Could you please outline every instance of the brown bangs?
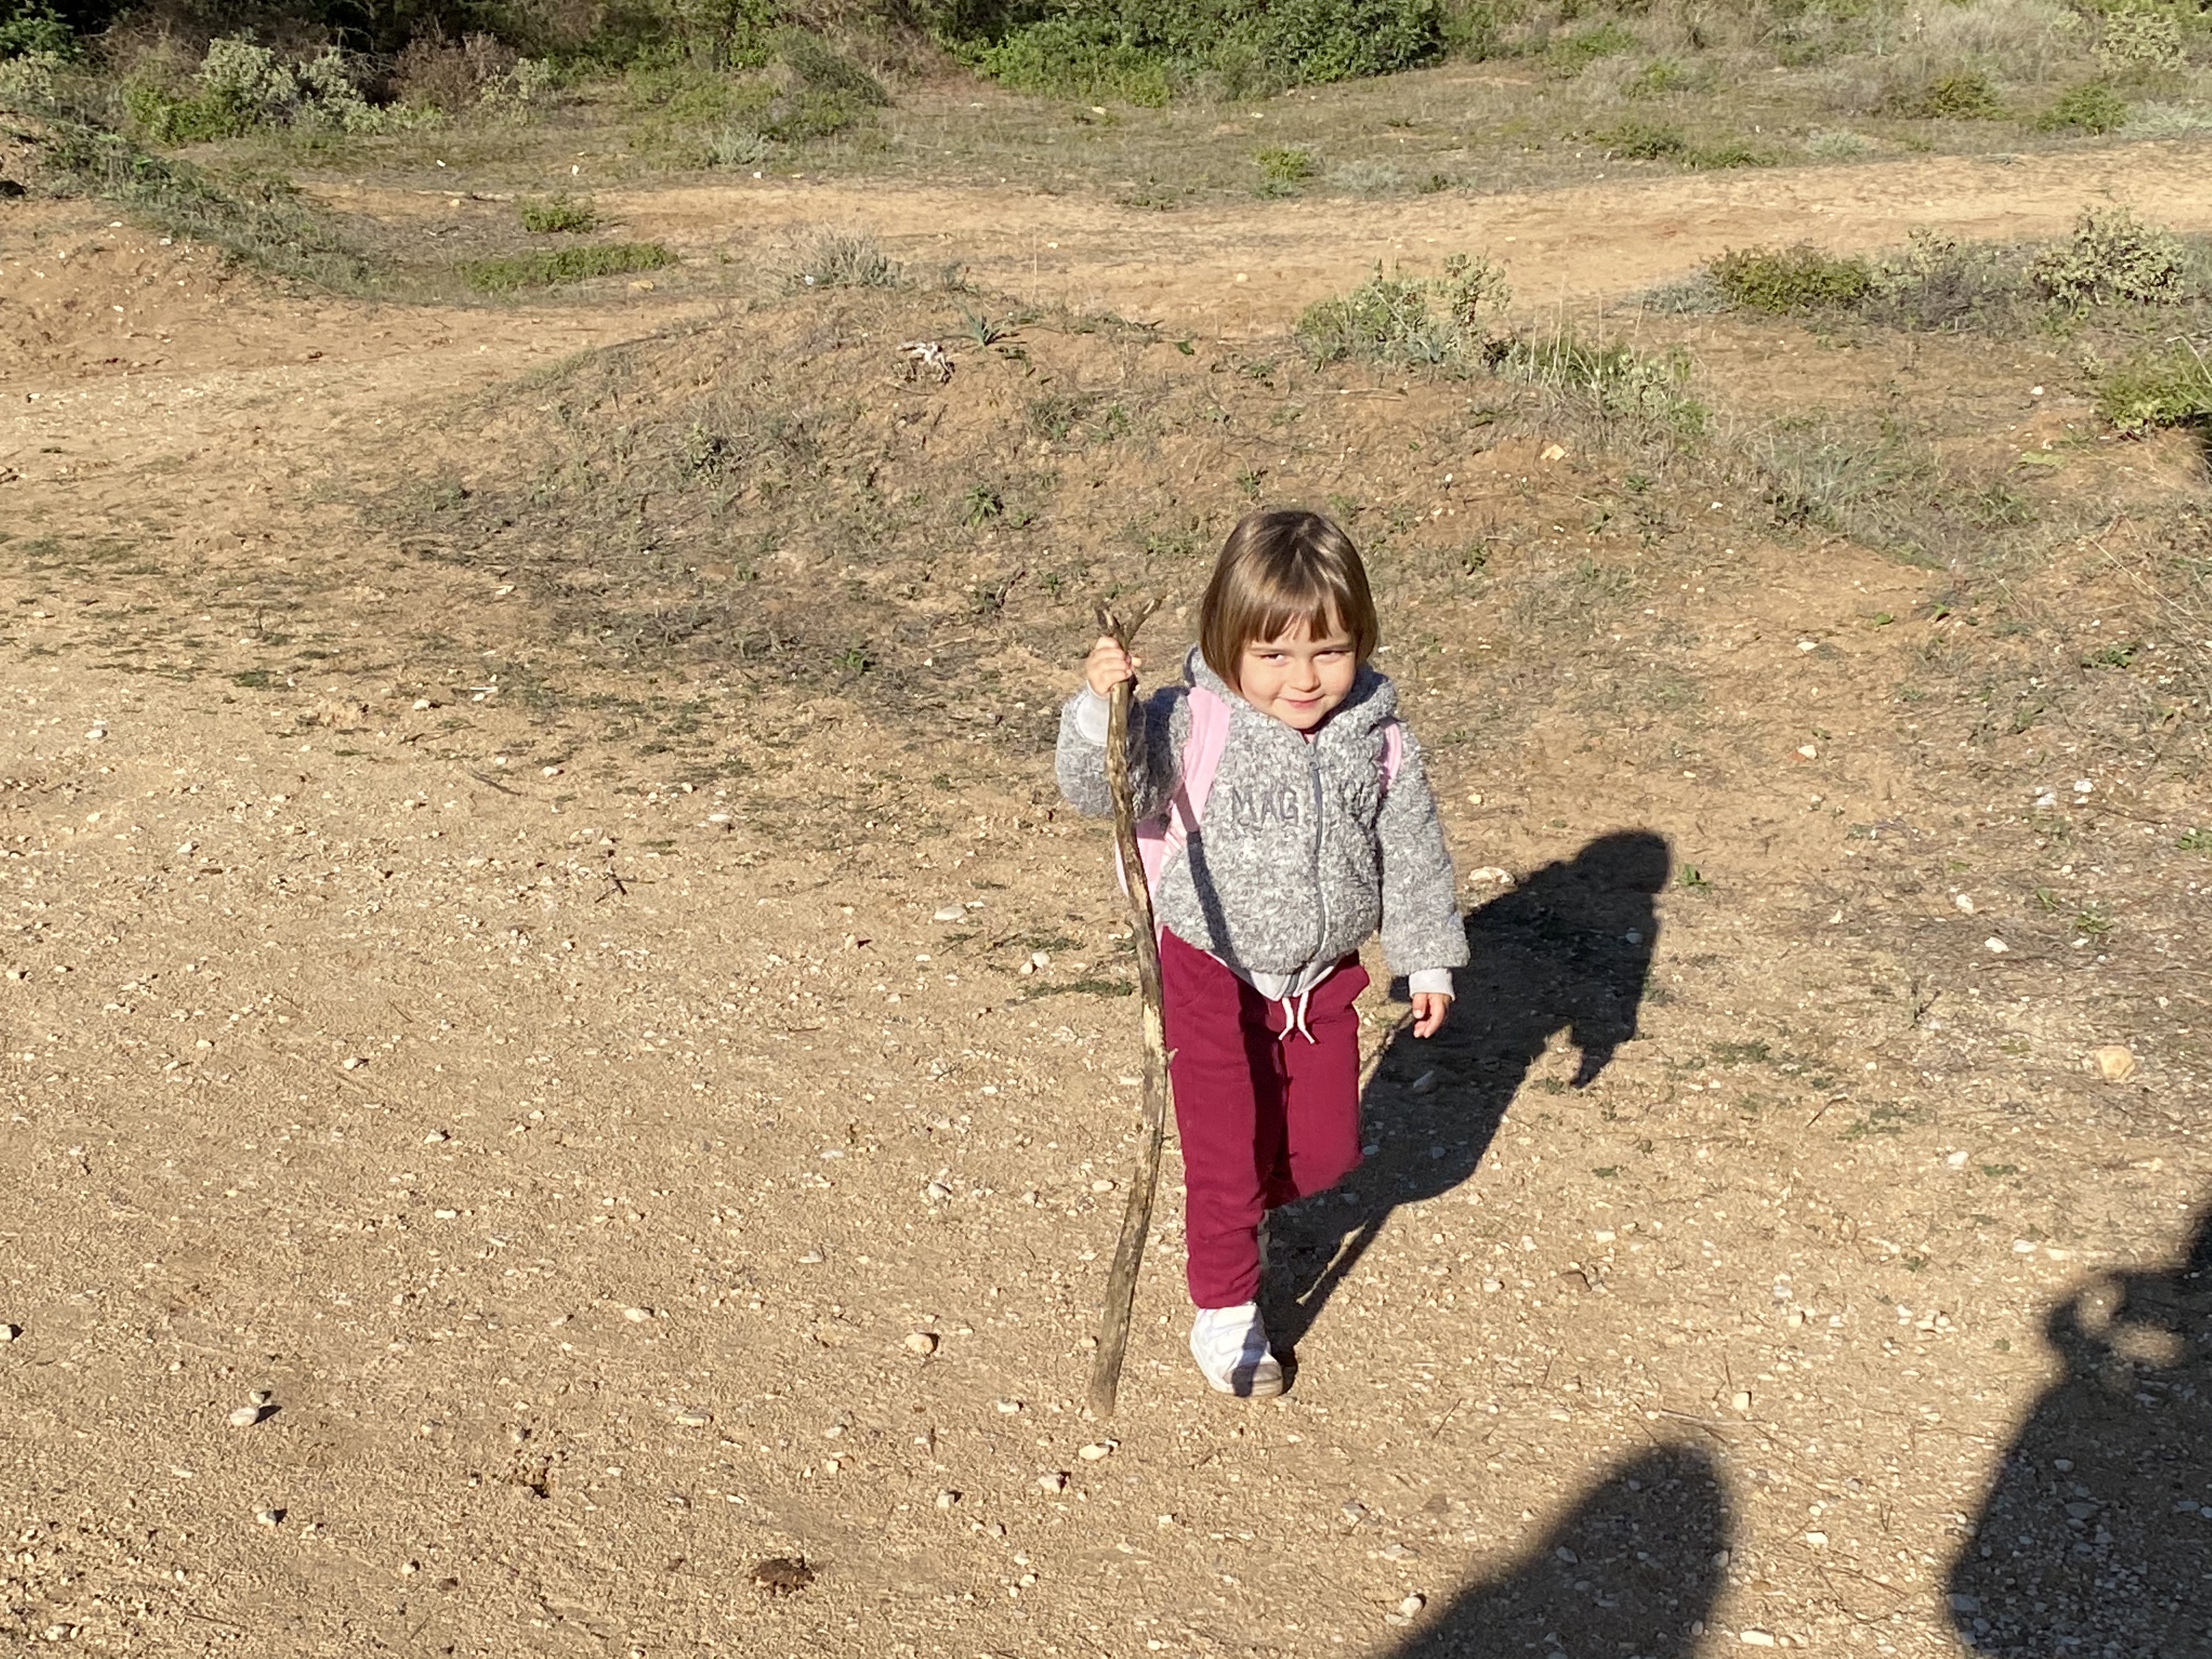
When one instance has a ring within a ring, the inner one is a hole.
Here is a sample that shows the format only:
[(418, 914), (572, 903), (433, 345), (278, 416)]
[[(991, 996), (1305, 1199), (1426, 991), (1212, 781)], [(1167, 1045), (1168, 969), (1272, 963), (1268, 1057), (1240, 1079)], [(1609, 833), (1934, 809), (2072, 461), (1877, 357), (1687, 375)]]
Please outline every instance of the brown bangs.
[(1297, 510), (1269, 510), (1247, 514), (1228, 537), (1201, 605), (1200, 644), (1205, 660), (1221, 678), (1234, 687), (1243, 649), (1255, 641), (1275, 639), (1299, 622), (1316, 640), (1340, 633), (1349, 637), (1357, 659), (1364, 663), (1380, 642), (1379, 626), (1364, 566), (1349, 538), (1334, 523), (1320, 514)]

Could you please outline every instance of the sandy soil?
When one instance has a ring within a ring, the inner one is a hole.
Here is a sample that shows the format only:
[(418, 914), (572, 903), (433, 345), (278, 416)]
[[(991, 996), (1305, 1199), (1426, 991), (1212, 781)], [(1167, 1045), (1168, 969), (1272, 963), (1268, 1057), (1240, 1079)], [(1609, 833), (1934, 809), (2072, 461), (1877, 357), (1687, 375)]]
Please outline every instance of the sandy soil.
[[(2204, 1219), (2207, 865), (2172, 849), (2203, 805), (2170, 733), (2131, 749), (2091, 728), (1989, 737), (1976, 703), (1903, 703), (1893, 690), (1965, 647), (1943, 578), (1830, 539), (1777, 541), (1745, 495), (1653, 544), (1590, 511), (1604, 468), (1517, 438), (1464, 459), (1446, 491), (1406, 447), (1448, 403), (1352, 402), (1337, 474), (1526, 535), (1494, 599), (1391, 618), (1403, 687), (1435, 750), (1478, 955), (1451, 1027), (1431, 1045), (1392, 1041), (1398, 1006), (1372, 994), (1371, 1160), (1349, 1186), (1285, 1218), (1271, 1304), (1299, 1359), (1294, 1391), (1260, 1407), (1204, 1396), (1183, 1355), (1174, 1158), (1117, 1418), (1078, 1408), (1134, 1116), (1135, 1029), (1103, 834), (1054, 806), (1046, 756), (838, 689), (679, 665), (576, 668), (574, 696), (531, 702), (508, 665), (577, 659), (534, 630), (532, 591), (482, 563), (422, 562), (356, 483), (483, 465), (483, 387), (527, 410), (544, 364), (700, 315), (697, 302), (646, 293), (450, 313), (294, 301), (80, 209), (0, 203), (4, 854), (15, 915), (4, 957), (1, 1211), (0, 1632), (112, 1653), (1716, 1655), (1753, 1645), (1932, 1656), (1975, 1634), (1992, 1652), (2209, 1651), (2207, 1284), (2181, 1260)], [(1398, 243), (1496, 246), (1527, 295), (1617, 295), (1749, 240), (1885, 243), (1924, 216), (1979, 234), (2057, 228), (2109, 181), (2179, 225), (2208, 213), (2196, 151), (2149, 146), (2014, 173), (1957, 161), (1585, 189), (1540, 199), (1352, 207), (1324, 250), (1304, 205), (1143, 217), (1061, 199), (744, 188), (624, 203), (637, 228), (699, 248), (840, 222), (1206, 337), (1267, 331)], [(2146, 628), (2117, 544), (2065, 550), (2038, 590), (2070, 628)], [(1064, 682), (1058, 641), (994, 659), (1015, 708), (1048, 706)], [(1632, 561), (1635, 600), (1591, 608), (1571, 583), (1589, 559)], [(2126, 487), (2186, 495), (2202, 476), (2166, 451)], [(752, 1573), (785, 1556), (814, 1576), (781, 1590)], [(2131, 1052), (2124, 1081), (2091, 1069), (2100, 1044)]]

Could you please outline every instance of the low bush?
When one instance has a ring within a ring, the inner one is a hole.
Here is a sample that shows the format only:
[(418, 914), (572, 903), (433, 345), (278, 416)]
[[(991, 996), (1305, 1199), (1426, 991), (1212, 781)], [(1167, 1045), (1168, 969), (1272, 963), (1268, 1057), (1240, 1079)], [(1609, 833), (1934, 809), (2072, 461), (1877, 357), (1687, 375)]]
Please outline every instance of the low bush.
[(469, 286), (489, 293), (506, 293), (663, 268), (676, 263), (675, 255), (659, 241), (583, 245), (466, 261), (458, 268)]
[(981, 71), (1018, 90), (1092, 101), (1110, 98), (1156, 106), (1180, 89), (1198, 87), (1235, 97), (1391, 72), (1431, 60), (1443, 50), (1443, 14), (1437, 0), (1275, 0), (1268, 5), (1223, 6), (1212, 0), (1165, 0), (1138, 8), (1105, 0), (1071, 0), (1042, 17), (1024, 18), (1012, 8), (951, 21), (944, 33)]
[(1444, 260), (1444, 276), (1432, 280), (1384, 273), (1379, 264), (1370, 276), (1345, 295), (1316, 302), (1301, 313), (1294, 330), (1317, 365), (1346, 359), (1471, 366), (1483, 360), (1492, 338), (1487, 319), (1497, 316), (1510, 298), (1502, 270), (1486, 258), (1455, 254)]
[(1705, 430), (1710, 411), (1690, 391), (1691, 362), (1680, 347), (1656, 354), (1641, 352), (1623, 341), (1594, 344), (1562, 328), (1547, 335), (1509, 337), (1491, 341), (1486, 352), (1486, 365), (1493, 374), (1539, 386), (1601, 427), (1627, 424), (1638, 437), (1681, 441), (1694, 437)]
[(1684, 157), (1691, 149), (1689, 139), (1677, 127), (1663, 123), (1631, 118), (1595, 136), (1596, 142), (1614, 155), (1631, 160), (1668, 160)]
[(1293, 146), (1270, 146), (1255, 150), (1253, 160), (1260, 172), (1264, 186), (1289, 187), (1312, 178), (1318, 170), (1317, 160), (1310, 149)]
[(2106, 82), (2093, 80), (2067, 89), (2036, 122), (2039, 130), (2052, 132), (2072, 131), (2100, 135), (2117, 131), (2129, 124), (2130, 108)]
[(2103, 9), (2095, 52), (2099, 64), (2110, 73), (2124, 74), (2143, 71), (2171, 71), (2183, 68), (2186, 60), (2181, 23), (2174, 10), (2153, 0), (2118, 0)]
[(73, 28), (44, 0), (0, 0), (0, 61), (34, 57), (64, 62), (78, 55), (78, 41)]
[(2185, 271), (2181, 248), (2173, 238), (2141, 224), (2125, 208), (2085, 209), (2070, 239), (2039, 255), (2029, 270), (2030, 280), (2047, 300), (2060, 307), (2077, 313), (2095, 306), (2117, 304), (2162, 305), (2179, 301), (2185, 295)]
[(1853, 256), (1832, 256), (1808, 244), (1788, 248), (1730, 250), (1709, 264), (1708, 273), (1719, 293), (1732, 304), (1774, 315), (1855, 307), (1866, 298), (1875, 287), (1874, 273), (1865, 260)]
[(2187, 427), (2202, 430), (2212, 426), (2212, 365), (2197, 343), (2185, 337), (2137, 354), (2100, 374), (2095, 386), (2099, 416), (2122, 434), (2138, 437), (2162, 428)]
[(2016, 307), (2024, 292), (2021, 256), (1981, 242), (1967, 242), (1924, 228), (1912, 231), (1905, 247), (1876, 261), (1874, 284), (1861, 309), (1869, 319), (1900, 328), (1929, 331), (1954, 331), (1993, 324)]
[(523, 229), (532, 234), (583, 233), (594, 228), (600, 221), (595, 207), (588, 200), (579, 200), (562, 192), (545, 198), (522, 198), (518, 204), (518, 216)]
[(679, 54), (665, 54), (635, 62), (623, 75), (623, 94), (650, 144), (684, 150), (715, 166), (739, 166), (765, 159), (767, 143), (794, 143), (836, 135), (873, 120), (875, 111), (890, 101), (890, 94), (866, 70), (806, 30), (781, 27), (766, 34), (760, 46), (763, 65), (735, 73), (716, 64)]
[(1891, 113), (1928, 119), (1999, 119), (2006, 113), (2002, 101), (1986, 77), (1978, 72), (1964, 71), (1936, 76), (1918, 85), (1899, 90), (1887, 101)]
[(797, 278), (804, 287), (895, 287), (903, 281), (903, 268), (888, 258), (872, 237), (853, 233), (825, 232), (816, 236), (803, 252)]
[(547, 61), (526, 58), (490, 33), (473, 31), (453, 40), (434, 25), (416, 36), (398, 55), (391, 81), (398, 105), (453, 118), (471, 114), (514, 118), (542, 99), (552, 82), (553, 72)]

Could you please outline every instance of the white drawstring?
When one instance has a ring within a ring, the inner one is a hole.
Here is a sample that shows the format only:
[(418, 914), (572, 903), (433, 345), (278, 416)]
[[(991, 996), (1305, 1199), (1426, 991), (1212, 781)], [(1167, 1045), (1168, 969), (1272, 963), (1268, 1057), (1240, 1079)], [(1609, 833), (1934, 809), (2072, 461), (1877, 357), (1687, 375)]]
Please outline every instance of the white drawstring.
[(1280, 999), (1285, 1018), (1285, 1024), (1279, 1040), (1286, 1042), (1294, 1033), (1304, 1036), (1310, 1044), (1317, 1042), (1308, 1024), (1310, 1000), (1314, 987), (1293, 995), (1286, 994)]

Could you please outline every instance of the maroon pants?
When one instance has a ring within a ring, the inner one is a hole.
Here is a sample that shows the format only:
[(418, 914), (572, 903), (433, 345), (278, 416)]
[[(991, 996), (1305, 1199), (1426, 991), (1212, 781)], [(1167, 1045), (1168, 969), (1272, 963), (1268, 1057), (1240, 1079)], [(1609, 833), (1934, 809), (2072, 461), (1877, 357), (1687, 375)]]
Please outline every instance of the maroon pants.
[(1164, 1032), (1186, 1177), (1187, 1275), (1193, 1302), (1200, 1308), (1233, 1307), (1255, 1299), (1259, 1279), (1257, 1229), (1265, 1211), (1334, 1185), (1359, 1162), (1358, 1017), (1352, 1004), (1370, 981), (1354, 957), (1346, 957), (1310, 994), (1305, 1022), (1313, 1041), (1295, 1031), (1285, 1038), (1286, 1013), (1212, 957), (1169, 933), (1161, 939)]

